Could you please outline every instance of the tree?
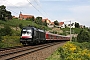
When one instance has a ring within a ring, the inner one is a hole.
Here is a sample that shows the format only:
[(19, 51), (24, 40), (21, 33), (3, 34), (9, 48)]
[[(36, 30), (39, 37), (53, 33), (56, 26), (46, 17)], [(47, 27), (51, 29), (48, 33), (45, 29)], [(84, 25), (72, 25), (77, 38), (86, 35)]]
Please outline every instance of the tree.
[(25, 20), (35, 21), (34, 20), (34, 15), (31, 19), (30, 17)]
[(77, 37), (77, 42), (90, 42), (90, 36), (88, 31), (82, 30), (81, 30)]
[(35, 23), (36, 22), (38, 24), (42, 25), (42, 17), (36, 17)]
[(59, 23), (57, 20), (55, 21), (54, 22), (55, 25), (59, 25)]
[(47, 26), (47, 24), (46, 19), (43, 23), (43, 25)]
[(23, 28), (23, 24), (19, 24), (19, 28), (22, 29)]
[(79, 26), (80, 28), (79, 23), (75, 22), (75, 28), (79, 28)]
[(6, 10), (6, 6), (2, 5), (1, 7), (0, 5), (0, 20), (2, 20), (11, 19), (12, 17), (11, 12)]
[(88, 29), (89, 33), (90, 31), (90, 26)]

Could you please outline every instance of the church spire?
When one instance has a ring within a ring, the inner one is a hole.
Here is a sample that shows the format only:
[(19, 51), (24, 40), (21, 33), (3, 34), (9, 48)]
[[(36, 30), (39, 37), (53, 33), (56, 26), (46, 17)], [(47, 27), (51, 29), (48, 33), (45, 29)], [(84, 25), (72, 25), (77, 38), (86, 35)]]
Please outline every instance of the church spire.
[(21, 10), (20, 13), (21, 14), (22, 14)]

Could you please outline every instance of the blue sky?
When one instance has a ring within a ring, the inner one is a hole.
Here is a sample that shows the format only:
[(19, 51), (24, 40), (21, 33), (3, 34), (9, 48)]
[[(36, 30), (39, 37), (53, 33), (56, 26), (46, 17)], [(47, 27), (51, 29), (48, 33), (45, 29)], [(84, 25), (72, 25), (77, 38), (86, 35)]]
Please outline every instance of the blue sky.
[(63, 21), (67, 22), (65, 21), (70, 21), (71, 19), (71, 22), (77, 22), (81, 24), (82, 25), (84, 25), (90, 27), (90, 0), (0, 0), (0, 5), (4, 5), (8, 8), (6, 9), (12, 12), (12, 15), (19, 16), (20, 11), (21, 11), (23, 15), (24, 14), (34, 15), (35, 17), (40, 16), (44, 18), (48, 18), (49, 19), (53, 22), (53, 21), (58, 20), (59, 22)]

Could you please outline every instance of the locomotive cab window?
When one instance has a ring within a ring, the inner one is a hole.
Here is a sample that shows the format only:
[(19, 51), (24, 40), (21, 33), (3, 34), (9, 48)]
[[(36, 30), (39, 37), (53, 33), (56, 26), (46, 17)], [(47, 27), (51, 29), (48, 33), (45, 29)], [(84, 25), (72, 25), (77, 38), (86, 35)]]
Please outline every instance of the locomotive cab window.
[(32, 35), (32, 30), (30, 29), (23, 29), (22, 31), (22, 35), (27, 35), (25, 36), (29, 35)]
[(26, 31), (28, 32), (26, 33), (31, 34), (32, 33), (31, 29)]

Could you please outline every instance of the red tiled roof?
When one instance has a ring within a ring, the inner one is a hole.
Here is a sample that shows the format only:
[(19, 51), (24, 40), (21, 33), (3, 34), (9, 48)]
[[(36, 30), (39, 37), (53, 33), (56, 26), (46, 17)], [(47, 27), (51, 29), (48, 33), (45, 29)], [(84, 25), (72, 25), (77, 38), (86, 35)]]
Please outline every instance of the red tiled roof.
[(65, 22), (59, 22), (59, 24), (61, 27), (64, 23)]
[(54, 25), (54, 22), (51, 22), (52, 25)]
[(25, 19), (35, 17), (32, 15), (23, 15), (21, 14), (19, 15), (20, 19)]
[(49, 21), (50, 24), (51, 22), (52, 21), (48, 20), (48, 18), (45, 19), (42, 19), (42, 23), (43, 22), (47, 21), (45, 22)]
[(42, 19), (42, 22), (45, 22), (46, 19)]

